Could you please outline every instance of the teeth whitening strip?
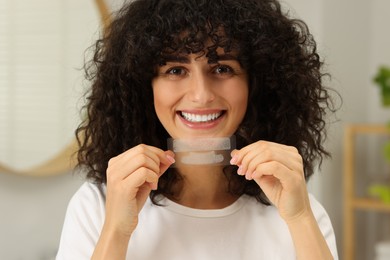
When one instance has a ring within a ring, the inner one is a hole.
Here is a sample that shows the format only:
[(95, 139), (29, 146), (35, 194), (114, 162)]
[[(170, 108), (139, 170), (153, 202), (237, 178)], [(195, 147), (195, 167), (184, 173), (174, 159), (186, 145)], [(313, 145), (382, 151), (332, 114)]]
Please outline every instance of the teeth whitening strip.
[(231, 157), (229, 153), (236, 148), (235, 136), (230, 137), (205, 138), (183, 139), (178, 139), (168, 138), (168, 149), (172, 150), (175, 154), (175, 158), (176, 162), (172, 167), (176, 167), (181, 164), (190, 165), (229, 165)]

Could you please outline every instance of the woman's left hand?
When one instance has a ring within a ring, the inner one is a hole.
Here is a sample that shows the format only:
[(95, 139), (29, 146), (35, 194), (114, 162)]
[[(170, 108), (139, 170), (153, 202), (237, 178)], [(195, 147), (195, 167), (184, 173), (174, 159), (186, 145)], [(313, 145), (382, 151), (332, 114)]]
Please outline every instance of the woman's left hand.
[(240, 150), (235, 150), (231, 152), (232, 157), (231, 164), (239, 166), (238, 175), (245, 175), (246, 179), (255, 181), (265, 193), (271, 203), (275, 205), (283, 219), (287, 222), (289, 222), (301, 217), (307, 216), (307, 214), (311, 214), (311, 210), (305, 181), (302, 158), (295, 147), (264, 141), (259, 141), (245, 147)]

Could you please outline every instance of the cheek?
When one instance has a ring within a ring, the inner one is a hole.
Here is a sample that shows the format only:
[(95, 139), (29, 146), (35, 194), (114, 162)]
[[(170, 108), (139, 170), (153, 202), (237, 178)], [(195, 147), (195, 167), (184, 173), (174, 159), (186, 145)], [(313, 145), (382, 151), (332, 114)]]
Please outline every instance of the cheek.
[(175, 92), (172, 92), (169, 87), (166, 87), (162, 84), (158, 84), (154, 83), (153, 86), (153, 96), (155, 111), (160, 120), (161, 121), (164, 117), (169, 116), (170, 116), (170, 111), (172, 111), (176, 98)]
[(227, 99), (230, 100), (230, 103), (233, 109), (237, 111), (237, 112), (241, 114), (245, 114), (247, 106), (248, 100), (248, 87), (245, 85), (237, 85), (233, 87), (232, 87), (228, 93)]
[(164, 109), (165, 106), (166, 108), (166, 100), (162, 97), (163, 93), (157, 89), (155, 88), (153, 89), (153, 93), (154, 105), (155, 111), (157, 115), (160, 119), (161, 122), (161, 115)]

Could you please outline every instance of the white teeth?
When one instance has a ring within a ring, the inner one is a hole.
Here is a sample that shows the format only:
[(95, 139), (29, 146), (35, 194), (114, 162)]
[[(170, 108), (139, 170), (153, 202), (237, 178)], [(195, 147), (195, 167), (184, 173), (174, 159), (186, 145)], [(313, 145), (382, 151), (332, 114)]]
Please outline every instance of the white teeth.
[(181, 112), (181, 115), (187, 120), (191, 122), (197, 122), (195, 123), (206, 122), (211, 121), (216, 119), (223, 113), (221, 112), (204, 115), (194, 114), (187, 113), (185, 112)]

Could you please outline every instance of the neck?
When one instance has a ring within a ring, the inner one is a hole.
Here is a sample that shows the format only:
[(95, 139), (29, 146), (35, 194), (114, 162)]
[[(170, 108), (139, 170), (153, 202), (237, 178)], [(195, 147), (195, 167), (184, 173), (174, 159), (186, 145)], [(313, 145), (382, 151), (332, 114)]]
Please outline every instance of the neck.
[(178, 171), (183, 179), (179, 189), (175, 192), (177, 195), (174, 201), (182, 205), (193, 208), (204, 209), (218, 209), (226, 207), (232, 204), (238, 197), (233, 195), (228, 192), (228, 181), (223, 172), (223, 168), (214, 166), (197, 166), (185, 167), (179, 167)]

